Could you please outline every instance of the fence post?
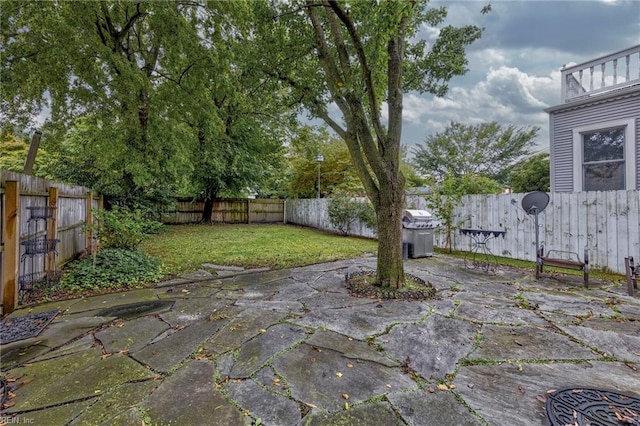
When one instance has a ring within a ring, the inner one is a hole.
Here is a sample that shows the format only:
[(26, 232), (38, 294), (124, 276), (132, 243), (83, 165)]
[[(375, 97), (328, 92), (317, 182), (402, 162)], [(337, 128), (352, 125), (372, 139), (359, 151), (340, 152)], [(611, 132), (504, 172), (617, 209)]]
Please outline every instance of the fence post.
[(287, 224), (287, 201), (285, 198), (283, 201), (283, 224)]
[(18, 302), (19, 251), (20, 235), (20, 186), (18, 181), (5, 181), (5, 206), (3, 222), (4, 226), (5, 243), (2, 277), (2, 296), (3, 315), (9, 314), (13, 312)]
[(247, 224), (250, 224), (251, 222), (251, 201), (248, 197), (246, 200)]
[(87, 191), (85, 199), (85, 224), (87, 228), (85, 236), (85, 244), (86, 250), (88, 255), (92, 255), (94, 252), (93, 226), (94, 222), (93, 209), (93, 195), (92, 191)]
[[(53, 240), (58, 238), (58, 211), (57, 207), (58, 203), (58, 188), (54, 187), (50, 187), (49, 190), (48, 206), (52, 208), (52, 219), (51, 226), (47, 226), (47, 239)], [(48, 253), (46, 261), (47, 262), (46, 271), (57, 271), (56, 258), (55, 253)]]

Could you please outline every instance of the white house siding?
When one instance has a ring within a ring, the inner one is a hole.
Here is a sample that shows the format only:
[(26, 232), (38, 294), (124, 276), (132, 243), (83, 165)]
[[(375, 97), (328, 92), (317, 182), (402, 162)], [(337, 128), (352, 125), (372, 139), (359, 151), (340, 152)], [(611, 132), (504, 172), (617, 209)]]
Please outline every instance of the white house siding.
[(636, 126), (636, 135), (635, 139), (636, 151), (636, 188), (640, 188), (640, 88), (617, 97), (603, 96), (588, 103), (582, 102), (570, 103), (547, 110), (550, 115), (551, 190), (555, 192), (574, 192), (573, 177), (574, 156), (573, 151), (573, 129), (602, 122), (635, 118)]

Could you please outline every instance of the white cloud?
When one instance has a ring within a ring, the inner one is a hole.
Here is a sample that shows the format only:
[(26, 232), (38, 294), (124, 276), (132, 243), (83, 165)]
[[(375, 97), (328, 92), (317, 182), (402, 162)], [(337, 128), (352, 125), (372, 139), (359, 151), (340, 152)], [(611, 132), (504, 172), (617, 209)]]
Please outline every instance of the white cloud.
[(530, 75), (515, 67), (500, 66), (494, 69), (490, 67), (482, 80), (469, 87), (458, 86), (452, 87), (448, 95), (442, 98), (427, 98), (412, 94), (405, 95), (404, 122), (405, 126), (404, 137), (405, 143), (414, 144), (423, 142), (426, 135), (442, 132), (452, 120), (466, 124), (476, 124), (484, 122), (496, 121), (502, 125), (537, 126), (541, 128), (538, 139), (538, 144), (541, 148), (548, 145), (548, 115), (542, 110), (558, 103), (560, 88), (560, 71), (552, 71), (546, 76)]

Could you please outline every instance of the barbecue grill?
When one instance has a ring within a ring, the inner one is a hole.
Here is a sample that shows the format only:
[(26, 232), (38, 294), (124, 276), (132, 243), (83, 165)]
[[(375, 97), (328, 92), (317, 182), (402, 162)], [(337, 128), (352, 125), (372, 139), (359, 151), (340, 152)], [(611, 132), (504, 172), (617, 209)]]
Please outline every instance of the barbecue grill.
[(431, 213), (426, 210), (412, 210), (408, 209), (403, 212), (402, 222), (403, 226), (403, 246), (406, 247), (407, 257), (411, 258), (415, 258), (433, 256), (434, 236), (434, 229), (441, 226), (440, 222), (434, 219)]

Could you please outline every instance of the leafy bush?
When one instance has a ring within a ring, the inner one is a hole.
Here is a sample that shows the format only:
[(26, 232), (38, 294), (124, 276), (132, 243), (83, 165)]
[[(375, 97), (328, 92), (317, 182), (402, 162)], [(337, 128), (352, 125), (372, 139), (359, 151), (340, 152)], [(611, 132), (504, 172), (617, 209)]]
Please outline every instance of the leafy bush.
[(370, 202), (357, 200), (350, 196), (343, 194), (335, 194), (329, 199), (328, 212), (330, 223), (336, 227), (344, 235), (348, 235), (351, 227), (356, 221), (360, 221), (368, 227), (372, 229), (376, 228), (375, 214)]
[(453, 223), (454, 217), (454, 209), (460, 202), (463, 195), (474, 194), (497, 194), (502, 192), (503, 188), (502, 184), (488, 177), (473, 174), (469, 174), (461, 176), (455, 176), (450, 174), (445, 177), (433, 190), (425, 199), (428, 208), (432, 209), (438, 218), (442, 221), (446, 238), (445, 245), (451, 253), (452, 247), (452, 236), (454, 231), (458, 226)]
[(94, 232), (95, 236), (100, 241), (100, 247), (104, 249), (111, 248), (134, 249), (140, 244), (146, 234), (158, 233), (165, 226), (159, 222), (146, 219), (141, 210), (131, 211), (115, 207), (111, 210), (98, 210), (95, 215), (98, 225), (94, 225), (90, 227), (90, 231)]
[(60, 283), (61, 287), (71, 291), (107, 289), (114, 289), (139, 285), (158, 281), (162, 276), (160, 261), (136, 249), (109, 248), (99, 250), (96, 256), (72, 262), (67, 266), (65, 273), (62, 277)]

